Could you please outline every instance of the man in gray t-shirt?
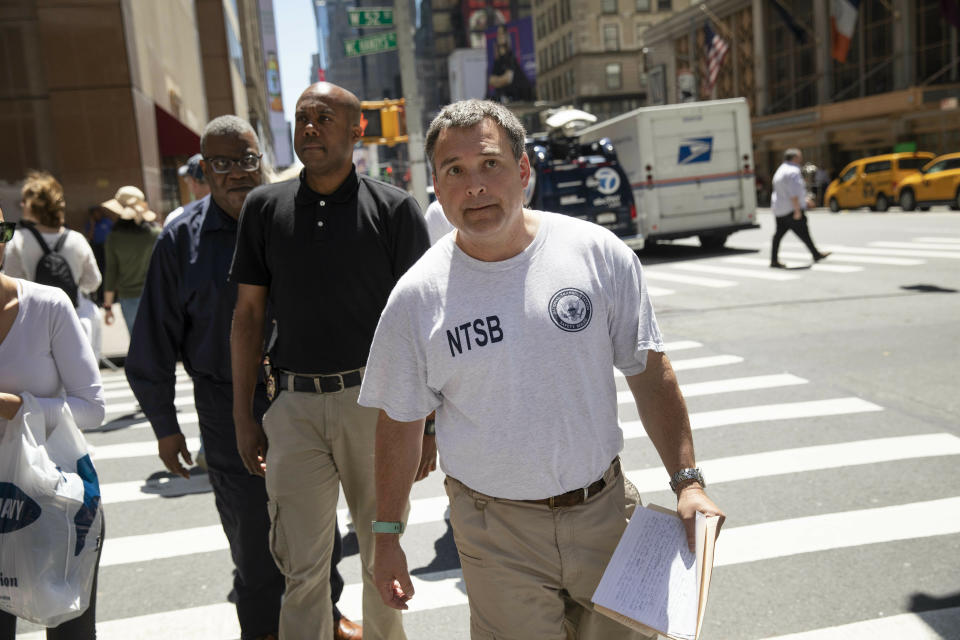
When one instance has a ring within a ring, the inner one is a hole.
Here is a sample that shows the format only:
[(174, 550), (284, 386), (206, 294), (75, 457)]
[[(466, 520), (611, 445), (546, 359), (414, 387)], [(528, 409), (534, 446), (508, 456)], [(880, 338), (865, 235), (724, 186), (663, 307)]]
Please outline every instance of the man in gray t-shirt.
[(433, 166), (435, 192), (455, 231), (441, 238), (397, 283), (380, 318), (359, 398), (360, 405), (381, 408), (376, 439), (377, 532), (374, 582), (386, 604), (402, 610), (414, 593), (399, 540), (404, 506), (418, 469), (424, 416), (435, 410), (437, 442), (450, 505), (450, 516), (470, 603), (472, 637), (565, 638), (568, 631), (580, 639), (639, 638), (633, 631), (593, 611), (591, 597), (626, 524), (625, 485), (618, 457), (624, 442), (618, 423), (614, 367), (625, 375), (645, 427), (669, 474), (692, 548), (696, 512), (724, 516), (703, 491), (703, 479), (696, 467), (688, 415), (664, 347), (637, 257), (619, 239), (601, 227), (560, 215), (522, 208), (522, 191), (530, 176), (522, 126), (508, 110), (492, 102), (470, 100), (447, 106), (434, 120), (427, 135), (427, 154)]

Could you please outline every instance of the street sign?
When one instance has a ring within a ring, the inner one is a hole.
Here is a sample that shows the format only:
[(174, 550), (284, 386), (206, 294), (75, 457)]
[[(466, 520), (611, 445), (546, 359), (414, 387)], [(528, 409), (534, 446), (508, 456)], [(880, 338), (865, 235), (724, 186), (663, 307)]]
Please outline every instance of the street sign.
[(379, 34), (344, 40), (344, 49), (346, 57), (353, 57), (388, 51), (397, 50), (397, 39), (396, 32), (388, 32)]
[(349, 26), (354, 27), (372, 27), (391, 26), (394, 24), (393, 19), (393, 9), (386, 7), (367, 7), (358, 9), (348, 9)]

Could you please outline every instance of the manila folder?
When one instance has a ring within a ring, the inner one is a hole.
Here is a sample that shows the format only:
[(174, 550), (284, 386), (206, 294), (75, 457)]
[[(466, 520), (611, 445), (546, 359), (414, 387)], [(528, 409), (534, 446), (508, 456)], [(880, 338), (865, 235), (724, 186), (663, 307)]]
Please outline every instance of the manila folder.
[(689, 551), (682, 521), (675, 512), (656, 505), (636, 508), (592, 598), (597, 610), (627, 626), (648, 634), (655, 632), (675, 640), (697, 640), (701, 630), (712, 571), (718, 520), (716, 516), (707, 517), (698, 512), (696, 526), (696, 554)]

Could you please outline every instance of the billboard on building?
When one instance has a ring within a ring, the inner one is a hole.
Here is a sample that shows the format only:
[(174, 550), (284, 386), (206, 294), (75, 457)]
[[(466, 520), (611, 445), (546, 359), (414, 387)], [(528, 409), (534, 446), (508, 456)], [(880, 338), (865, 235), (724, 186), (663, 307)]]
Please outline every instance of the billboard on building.
[(528, 16), (524, 18), (486, 29), (485, 35), (487, 48), (488, 76), (487, 98), (505, 103), (514, 102), (531, 102), (535, 100), (536, 65), (532, 18)]
[(464, 22), (464, 30), (468, 34), (469, 46), (473, 48), (484, 48), (486, 44), (486, 30), (506, 23), (511, 19), (510, 0), (461, 0), (461, 10)]

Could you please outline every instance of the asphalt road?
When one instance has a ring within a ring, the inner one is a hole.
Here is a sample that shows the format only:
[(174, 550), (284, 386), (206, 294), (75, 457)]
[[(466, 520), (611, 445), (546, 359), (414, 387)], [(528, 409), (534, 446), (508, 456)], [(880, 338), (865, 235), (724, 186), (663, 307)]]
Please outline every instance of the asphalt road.
[[(790, 269), (769, 269), (770, 214), (760, 213), (763, 229), (734, 234), (723, 251), (705, 252), (693, 243), (664, 244), (641, 253), (656, 311), (691, 412), (697, 452), (712, 498), (727, 511), (702, 638), (708, 640), (936, 639), (960, 640), (960, 397), (956, 382), (960, 352), (960, 214), (942, 210), (923, 214), (811, 213), (810, 222), (814, 241), (834, 255), (811, 269), (808, 252), (789, 235), (780, 254)], [(188, 484), (166, 481), (151, 437), (120, 374), (105, 373), (109, 423), (87, 438), (94, 444), (110, 529), (100, 581), (98, 611), (100, 638), (236, 638), (240, 634), (226, 595), (230, 588), (230, 565), (211, 496), (201, 474)], [(414, 508), (404, 542), (419, 591), (404, 621), (410, 638), (468, 639), (468, 611), (445, 509), (440, 473), (414, 486)], [(654, 449), (634, 424), (628, 428), (622, 466), (648, 502), (674, 505)], [(348, 585), (340, 606), (351, 617), (360, 617), (359, 566), (350, 534), (342, 567)], [(184, 376), (178, 397), (187, 435), (196, 435), (189, 381)], [(636, 409), (625, 401), (619, 408), (625, 427), (636, 419)]]

